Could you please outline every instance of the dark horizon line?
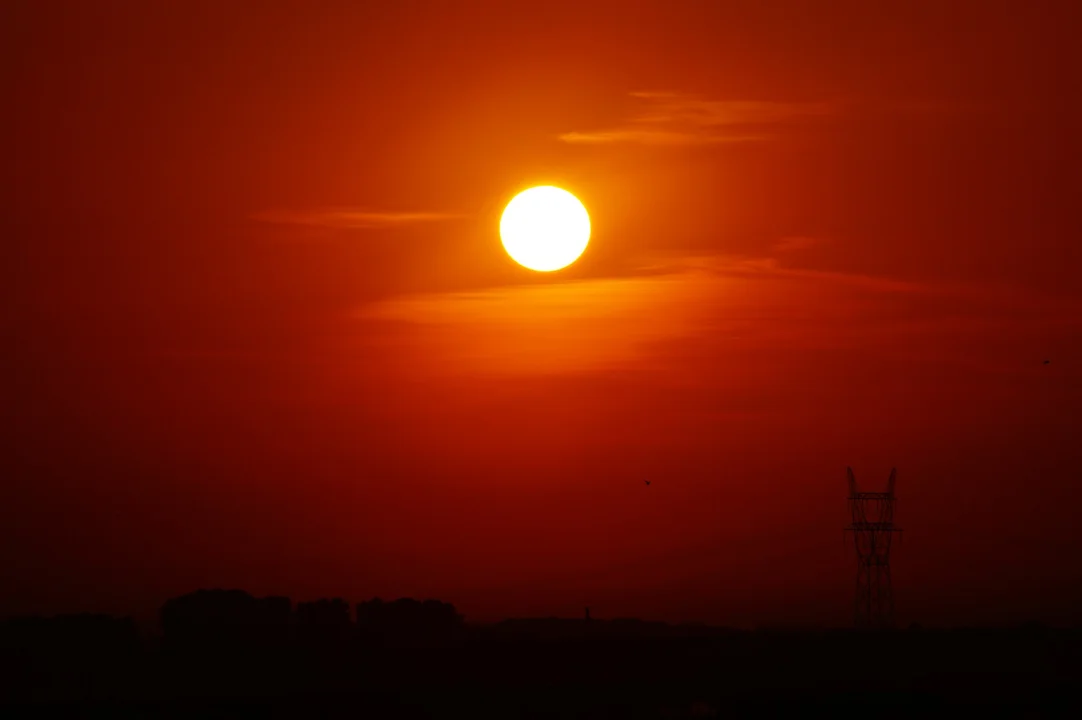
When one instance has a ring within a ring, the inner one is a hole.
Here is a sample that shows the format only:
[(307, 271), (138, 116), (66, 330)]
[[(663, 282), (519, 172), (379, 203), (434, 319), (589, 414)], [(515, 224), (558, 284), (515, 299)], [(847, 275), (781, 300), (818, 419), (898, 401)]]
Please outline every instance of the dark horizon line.
[[(463, 626), (475, 628), (495, 627), (506, 624), (531, 623), (603, 624), (607, 625), (636, 624), (660, 628), (685, 629), (734, 633), (773, 632), (832, 632), (858, 630), (851, 625), (844, 625), (791, 622), (760, 623), (750, 626), (728, 625), (702, 620), (685, 620), (677, 622), (654, 620), (631, 616), (599, 617), (593, 614), (594, 606), (584, 607), (584, 614), (576, 616), (556, 615), (510, 616), (490, 620), (470, 619), (458, 612), (454, 604), (435, 598), (417, 598), (406, 596), (387, 599), (376, 596), (355, 602), (339, 596), (326, 597), (296, 601), (285, 595), (254, 596), (243, 589), (220, 588), (201, 588), (168, 598), (151, 614), (137, 612), (121, 613), (86, 611), (55, 612), (47, 614), (28, 612), (0, 614), (0, 624), (15, 621), (44, 621), (83, 617), (106, 618), (116, 621), (129, 620), (145, 634), (156, 635), (162, 632), (161, 611), (170, 601), (201, 593), (242, 593), (252, 600), (276, 599), (289, 601), (290, 614), (295, 614), (302, 605), (341, 602), (347, 606), (350, 625), (357, 625), (356, 610), (359, 605), (378, 601), (387, 605), (400, 601), (411, 601), (416, 603), (435, 602), (450, 606), (460, 618)], [(1033, 619), (969, 624), (924, 623), (916, 621), (894, 625), (893, 630), (981, 630), (1016, 629), (1037, 627), (1051, 629), (1082, 629), (1082, 623), (1058, 623)]]

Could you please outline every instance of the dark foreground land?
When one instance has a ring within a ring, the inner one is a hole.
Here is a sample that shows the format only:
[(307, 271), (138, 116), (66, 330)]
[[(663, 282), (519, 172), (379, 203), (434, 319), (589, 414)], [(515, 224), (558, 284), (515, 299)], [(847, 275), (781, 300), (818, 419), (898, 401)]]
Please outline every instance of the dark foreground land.
[(325, 612), (321, 621), (249, 623), (239, 630), (218, 617), (167, 629), (165, 637), (151, 641), (140, 638), (130, 622), (94, 616), (7, 621), (3, 629), (2, 697), (4, 706), (65, 705), (102, 710), (128, 709), (147, 716), (205, 716), (210, 709), (305, 717), (490, 717), (494, 718), (762, 716), (779, 712), (824, 710), (848, 715), (913, 716), (968, 707), (1010, 716), (1077, 716), (1082, 704), (1082, 632), (1034, 627), (998, 630), (855, 632), (743, 632), (627, 621), (527, 620), (473, 628), (460, 622), (397, 624), (339, 622)]

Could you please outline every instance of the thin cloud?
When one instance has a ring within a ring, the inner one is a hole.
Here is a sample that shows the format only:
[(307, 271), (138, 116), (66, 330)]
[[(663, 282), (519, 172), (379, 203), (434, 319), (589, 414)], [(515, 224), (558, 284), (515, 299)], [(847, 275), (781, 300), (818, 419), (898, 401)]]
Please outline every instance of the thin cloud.
[(824, 245), (827, 242), (822, 238), (806, 236), (792, 236), (783, 238), (773, 245), (773, 252), (780, 254), (787, 254), (806, 250)]
[(837, 110), (829, 103), (794, 103), (755, 101), (709, 100), (686, 94), (662, 92), (635, 92), (630, 95), (640, 101), (641, 107), (634, 116), (615, 127), (586, 131), (573, 131), (558, 136), (561, 141), (574, 144), (604, 144), (625, 143), (656, 145), (704, 145), (755, 141), (768, 139), (776, 134), (782, 124), (807, 118), (829, 116)]
[(775, 333), (772, 324), (759, 322), (774, 313), (786, 319), (784, 332), (796, 338), (813, 332), (801, 324), (808, 314), (804, 298), (815, 297), (817, 305), (849, 316), (852, 293), (871, 298), (888, 294), (910, 294), (924, 290), (924, 286), (876, 277), (784, 269), (771, 258), (686, 257), (651, 266), (629, 276), (544, 285), (500, 287), (482, 291), (402, 295), (367, 304), (356, 310), (356, 319), (384, 325), (384, 334), (375, 334), (377, 344), (396, 347), (402, 354), (395, 357), (418, 373), (480, 373), (490, 375), (552, 374), (640, 367), (657, 346), (678, 342), (695, 344), (705, 337), (725, 342)]
[(593, 132), (571, 132), (559, 135), (561, 141), (572, 144), (611, 144), (615, 143), (676, 146), (726, 144), (764, 140), (767, 136), (754, 134), (738, 135), (706, 135), (687, 132), (627, 128)]
[(349, 229), (374, 229), (443, 221), (463, 218), (464, 214), (432, 212), (405, 212), (377, 211), (355, 208), (325, 208), (303, 211), (274, 210), (254, 214), (252, 218), (257, 221), (281, 224), (290, 224)]
[[(926, 284), (858, 274), (783, 268), (772, 258), (687, 257), (649, 268), (648, 274), (545, 285), (500, 287), (484, 291), (400, 295), (358, 307), (354, 318), (371, 325), (365, 341), (368, 351), (393, 357), (396, 367), (414, 377), (455, 375), (478, 377), (576, 374), (586, 372), (659, 372), (658, 382), (706, 386), (727, 381), (718, 366), (743, 374), (759, 372), (758, 366), (734, 365), (734, 357), (782, 358), (806, 352), (885, 352), (887, 358), (937, 367), (950, 363), (986, 373), (1028, 372), (1002, 338), (1013, 337), (1013, 343), (1047, 344), (1050, 338), (1062, 339), (1079, 328), (1077, 307), (1059, 309), (1049, 300), (989, 287)], [(756, 377), (772, 382), (768, 367)], [(701, 373), (710, 370), (689, 381), (685, 371)]]
[[(838, 285), (858, 286), (872, 291), (906, 293), (939, 293), (948, 292), (947, 286), (935, 285), (864, 274), (826, 271), (806, 268), (791, 268), (781, 265), (776, 257), (689, 256), (670, 263), (650, 266), (651, 274), (676, 276), (690, 273), (707, 275), (719, 278), (747, 278), (802, 279), (822, 281)], [(958, 287), (950, 287), (949, 292), (960, 292)]]

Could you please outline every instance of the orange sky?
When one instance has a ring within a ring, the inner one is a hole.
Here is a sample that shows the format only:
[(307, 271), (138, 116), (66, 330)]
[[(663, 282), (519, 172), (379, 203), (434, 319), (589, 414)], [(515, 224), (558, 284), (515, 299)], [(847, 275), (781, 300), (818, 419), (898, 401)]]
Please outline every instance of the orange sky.
[[(168, 596), (211, 585), (310, 597), (437, 596), (479, 620), (520, 614), (623, 615), (732, 624), (849, 622), (854, 559), (842, 540), (846, 464), (872, 489), (899, 467), (897, 519), (908, 531), (894, 563), (900, 619), (909, 622), (1071, 620), (1082, 603), (1082, 564), (1071, 551), (1079, 488), (1082, 324), (1078, 57), (1068, 3), (809, 3), (548, 2), (529, 9), (492, 2), (110, 2), (11, 3), (2, 25), (15, 101), (4, 175), (5, 478), (0, 514), (0, 610), (147, 612)], [(573, 267), (543, 276), (514, 265), (499, 246), (498, 215), (515, 192), (540, 183), (571, 189), (591, 211), (592, 244)]]

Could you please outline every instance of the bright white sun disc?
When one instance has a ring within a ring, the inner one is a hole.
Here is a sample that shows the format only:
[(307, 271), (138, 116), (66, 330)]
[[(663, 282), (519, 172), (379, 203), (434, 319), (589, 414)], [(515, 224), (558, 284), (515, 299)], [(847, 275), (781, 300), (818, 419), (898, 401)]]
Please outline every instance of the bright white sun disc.
[(506, 251), (517, 263), (535, 271), (547, 272), (561, 269), (573, 263), (585, 250), (590, 236), (590, 219), (585, 207), (575, 196), (563, 189), (552, 186), (537, 186), (521, 192), (509, 202), (502, 215), (500, 225), (501, 240)]

